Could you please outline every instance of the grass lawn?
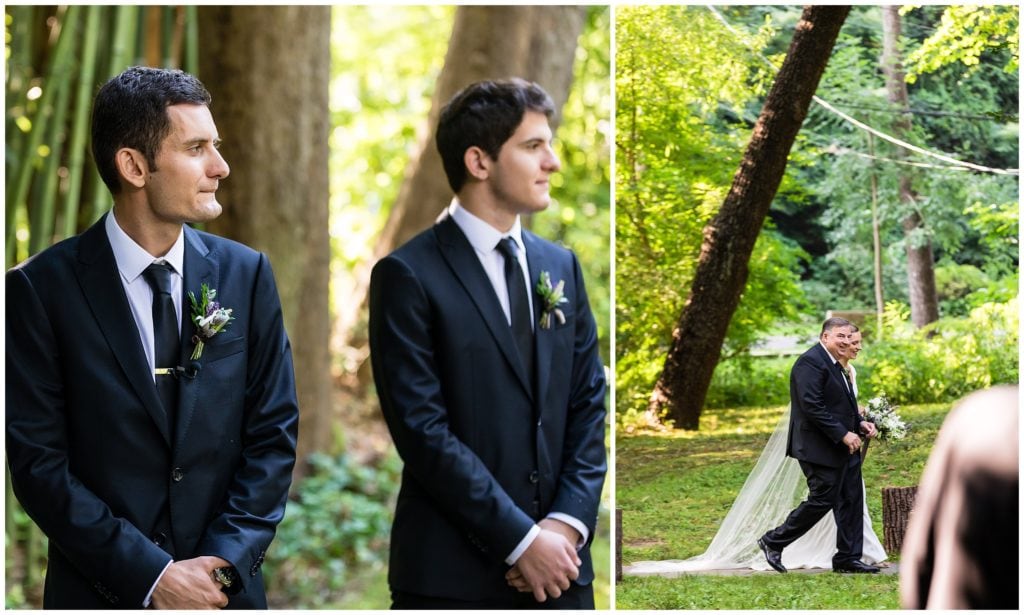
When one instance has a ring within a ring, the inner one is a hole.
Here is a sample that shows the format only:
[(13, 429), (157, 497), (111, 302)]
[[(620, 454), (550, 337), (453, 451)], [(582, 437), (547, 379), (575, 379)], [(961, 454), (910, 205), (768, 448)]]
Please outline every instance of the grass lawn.
[[(784, 409), (783, 407), (706, 410), (698, 432), (676, 430), (663, 433), (616, 434), (616, 505), (623, 510), (623, 565), (642, 560), (684, 559), (704, 552), (762, 450)], [(827, 573), (814, 575), (757, 575), (742, 577), (686, 576), (675, 579), (625, 577), (615, 593), (618, 609), (793, 609), (899, 608), (897, 575), (838, 575)], [(899, 442), (871, 444), (864, 468), (868, 505), (875, 531), (882, 538), (881, 488), (891, 486), (907, 486), (917, 484), (938, 430), (951, 405), (947, 404), (902, 406), (899, 413), (912, 427), (907, 439)], [(898, 561), (898, 554), (890, 554), (890, 561)]]

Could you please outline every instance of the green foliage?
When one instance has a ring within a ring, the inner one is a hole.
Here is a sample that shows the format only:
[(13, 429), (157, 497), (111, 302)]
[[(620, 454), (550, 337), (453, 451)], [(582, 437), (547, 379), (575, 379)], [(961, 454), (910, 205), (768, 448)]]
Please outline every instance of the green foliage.
[[(623, 510), (623, 564), (644, 560), (683, 559), (700, 554), (707, 548), (782, 414), (784, 407), (708, 409), (701, 415), (700, 431), (675, 431), (629, 435), (620, 431), (616, 440), (616, 505)], [(851, 595), (865, 608), (898, 608), (898, 587), (896, 575), (843, 577), (826, 573), (812, 576), (771, 574), (736, 577), (685, 576), (675, 579), (626, 577), (617, 589), (617, 609), (698, 608), (702, 609), (779, 608), (825, 609), (850, 608)], [(870, 447), (864, 470), (868, 506), (875, 532), (882, 535), (881, 488), (916, 485), (949, 405), (901, 406), (899, 414), (913, 426), (905, 440)], [(890, 560), (898, 560), (898, 554), (890, 554)]]
[[(941, 68), (958, 63), (970, 69), (979, 65), (982, 54), (997, 52), (1006, 57), (1003, 70), (1008, 73), (1016, 73), (1019, 65), (1019, 27), (1018, 8), (1014, 6), (989, 5), (985, 6), (949, 6), (944, 9), (939, 27), (907, 59), (908, 72), (907, 81), (912, 84), (918, 75), (933, 72)], [(908, 6), (900, 10), (904, 15), (915, 7)]]
[[(770, 76), (768, 68), (753, 59), (711, 12), (702, 7), (658, 6), (625, 6), (617, 8), (616, 265), (616, 293), (617, 415), (621, 425), (636, 420), (645, 410), (648, 395), (661, 369), (675, 325), (689, 293), (700, 249), (703, 229), (721, 205), (730, 186), (754, 119), (748, 112), (749, 102), (763, 93)], [(739, 308), (730, 325), (724, 350), (727, 357), (749, 347), (760, 333), (777, 320), (794, 316), (801, 305), (797, 274), (804, 251), (770, 231), (760, 236), (750, 262), (750, 277)], [(761, 47), (773, 32), (766, 24), (753, 39), (753, 46)], [(779, 295), (791, 299), (780, 306)]]
[[(382, 459), (379, 468), (359, 463), (344, 455), (336, 457), (316, 453), (310, 456), (311, 472), (293, 491), (294, 500), (289, 503), (265, 566), (269, 600), (276, 605), (292, 608), (328, 608), (340, 600), (349, 580), (363, 569), (383, 576), (388, 553), (387, 543), (392, 517), (392, 500), (397, 492), (401, 463), (394, 453)], [(386, 608), (386, 604), (378, 604), (375, 608)]]
[[(858, 381), (864, 383), (861, 398), (885, 393), (893, 403), (949, 402), (973, 391), (999, 384), (1015, 384), (1019, 378), (1018, 351), (1018, 301), (1016, 297), (1003, 303), (986, 303), (972, 309), (967, 317), (944, 318), (918, 331), (909, 321), (909, 308), (897, 302), (889, 302), (884, 315), (885, 339), (866, 346), (858, 372)], [(864, 338), (871, 340), (870, 327)]]

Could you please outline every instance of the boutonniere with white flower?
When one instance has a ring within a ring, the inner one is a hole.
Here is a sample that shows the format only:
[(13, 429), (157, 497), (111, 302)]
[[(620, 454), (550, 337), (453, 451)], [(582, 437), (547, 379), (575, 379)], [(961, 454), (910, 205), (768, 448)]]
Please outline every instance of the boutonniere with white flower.
[(564, 314), (559, 306), (569, 302), (564, 295), (564, 280), (559, 280), (556, 286), (552, 284), (550, 273), (542, 270), (537, 286), (537, 292), (542, 301), (542, 313), (540, 321), (541, 328), (549, 330), (552, 326), (552, 318), (556, 318), (560, 324), (565, 324), (566, 320)]
[(218, 333), (227, 327), (234, 318), (230, 308), (223, 308), (216, 300), (217, 290), (209, 288), (207, 284), (202, 284), (199, 301), (191, 291), (188, 293), (191, 306), (191, 319), (196, 328), (196, 332), (192, 338), (195, 348), (191, 356), (191, 360), (198, 360), (201, 356), (204, 349), (204, 345)]

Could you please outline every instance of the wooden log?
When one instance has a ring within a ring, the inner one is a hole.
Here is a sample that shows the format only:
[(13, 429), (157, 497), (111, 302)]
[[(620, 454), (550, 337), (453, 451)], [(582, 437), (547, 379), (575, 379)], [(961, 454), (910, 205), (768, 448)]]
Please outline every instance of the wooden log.
[(882, 513), (883, 520), (884, 546), (888, 553), (898, 553), (901, 548), (908, 521), (916, 499), (917, 485), (908, 487), (887, 487), (882, 489), (883, 508)]
[(616, 507), (615, 512), (615, 583), (622, 581), (622, 510)]

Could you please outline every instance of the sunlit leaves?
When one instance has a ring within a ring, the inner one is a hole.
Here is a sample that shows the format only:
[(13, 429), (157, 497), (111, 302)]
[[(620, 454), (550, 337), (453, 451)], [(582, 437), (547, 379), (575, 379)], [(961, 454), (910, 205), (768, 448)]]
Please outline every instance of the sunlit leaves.
[(990, 5), (986, 6), (950, 6), (945, 8), (940, 23), (933, 34), (926, 39), (907, 59), (907, 81), (912, 84), (920, 74), (933, 72), (943, 67), (959, 63), (969, 71), (980, 65), (982, 54), (997, 54), (1004, 58), (1003, 70), (1008, 73), (1016, 73), (1019, 65), (1019, 7), (1011, 5)]

